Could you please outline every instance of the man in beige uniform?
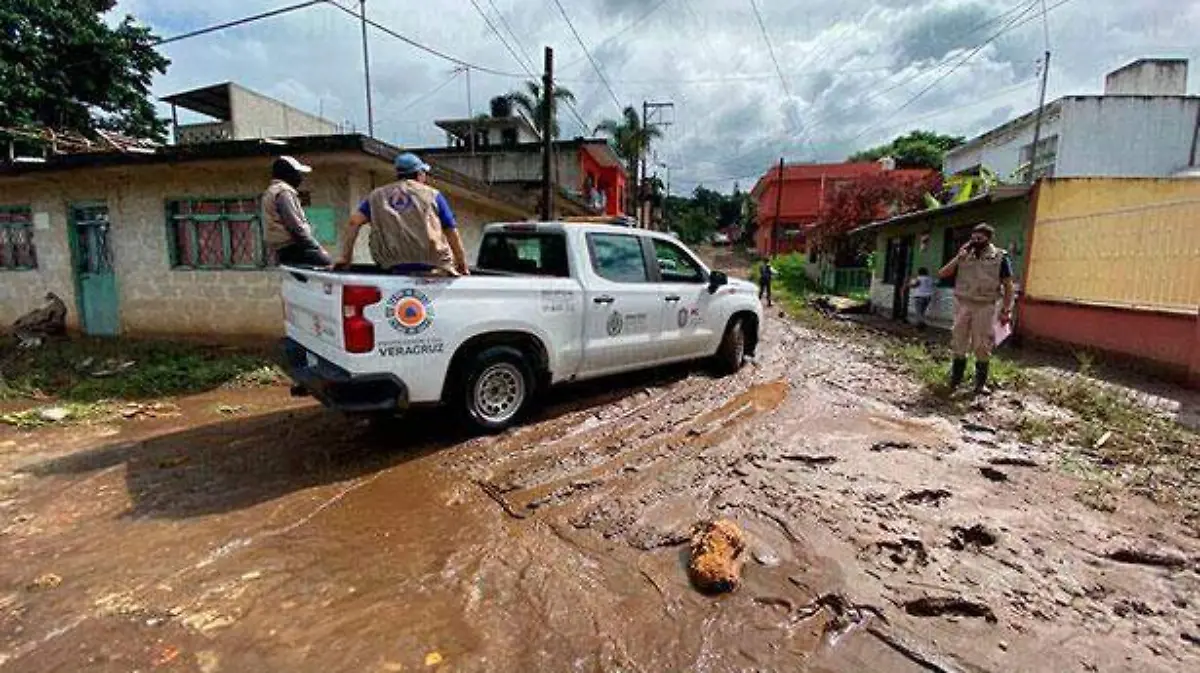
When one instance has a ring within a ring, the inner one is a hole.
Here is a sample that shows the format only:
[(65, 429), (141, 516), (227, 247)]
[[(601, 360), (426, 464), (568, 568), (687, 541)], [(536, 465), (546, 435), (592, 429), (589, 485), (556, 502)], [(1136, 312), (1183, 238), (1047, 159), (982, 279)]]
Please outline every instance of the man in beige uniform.
[(426, 184), (430, 167), (414, 154), (406, 153), (395, 158), (397, 181), (372, 191), (352, 215), (338, 264), (342, 266), (350, 264), (358, 233), (362, 226), (371, 223), (370, 252), (375, 264), (397, 273), (445, 275), (465, 275), (469, 273), (464, 249), (454, 216), (444, 196), (437, 190)]
[(281, 156), (274, 160), (272, 167), (272, 181), (261, 197), (261, 203), (265, 226), (265, 238), (267, 246), (275, 252), (276, 258), (280, 264), (328, 267), (333, 262), (324, 249), (315, 239), (299, 198), (298, 189), (311, 168), (290, 156)]
[(1004, 297), (999, 319), (1004, 326), (1010, 323), (1014, 291), (1011, 264), (1006, 252), (993, 245), (994, 229), (986, 224), (979, 224), (973, 229), (970, 240), (949, 263), (940, 270), (939, 276), (944, 279), (955, 278), (955, 313), (952, 336), (953, 358), (950, 387), (957, 387), (964, 379), (968, 353), (973, 351), (975, 358), (975, 392), (985, 394), (988, 377), (990, 356), (994, 346), (997, 299)]

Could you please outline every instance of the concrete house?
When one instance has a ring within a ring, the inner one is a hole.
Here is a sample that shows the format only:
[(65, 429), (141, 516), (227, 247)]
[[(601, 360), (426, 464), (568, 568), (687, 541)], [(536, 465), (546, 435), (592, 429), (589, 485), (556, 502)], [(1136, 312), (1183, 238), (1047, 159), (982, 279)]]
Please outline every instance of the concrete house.
[[(923, 266), (933, 275), (953, 257), (970, 236), (971, 229), (980, 222), (989, 222), (996, 230), (995, 244), (1009, 252), (1015, 278), (1020, 279), (1025, 265), (1026, 243), (1031, 215), (1030, 188), (1026, 186), (994, 188), (991, 192), (962, 203), (902, 215), (861, 227), (856, 232), (873, 232), (876, 238), (875, 253), (878, 262), (871, 277), (870, 296), (872, 311), (896, 320), (916, 322), (914, 304), (905, 285)], [(954, 310), (953, 281), (938, 280), (926, 317), (928, 324), (947, 328), (952, 324)]]
[(1107, 75), (1103, 95), (1070, 95), (1046, 104), (1037, 152), (1032, 148), (1036, 119), (1035, 110), (980, 135), (946, 154), (944, 172), (951, 175), (985, 166), (1001, 177), (1023, 182), (1032, 177), (1170, 177), (1195, 166), (1200, 125), (1200, 96), (1186, 94), (1188, 63), (1187, 59), (1143, 59), (1129, 64)]
[[(414, 149), (418, 154), (447, 168), (492, 185), (536, 209), (540, 199), (542, 148), (537, 131), (523, 115), (435, 121), (436, 125), (446, 133), (446, 146)], [(622, 215), (628, 180), (623, 162), (605, 138), (580, 138), (552, 141), (554, 182), (558, 189), (557, 208), (563, 215)]]
[[(57, 155), (38, 162), (0, 164), (0, 327), (40, 304), (46, 292), (56, 292), (70, 306), (69, 326), (91, 335), (132, 335), (273, 336), (283, 332), (278, 274), (264, 245), (259, 196), (268, 183), (270, 162), (278, 154), (291, 154), (315, 167), (302, 189), (302, 201), (319, 239), (333, 251), (351, 211), (370, 189), (393, 179), (392, 160), (400, 149), (360, 135), (342, 134), (201, 142), (170, 146), (149, 152)], [(533, 214), (524, 204), (478, 181), (435, 165), (431, 183), (445, 193), (455, 209), (468, 250), (476, 244), (483, 224), (492, 220), (524, 220)], [(369, 234), (359, 238), (355, 261), (368, 261)]]

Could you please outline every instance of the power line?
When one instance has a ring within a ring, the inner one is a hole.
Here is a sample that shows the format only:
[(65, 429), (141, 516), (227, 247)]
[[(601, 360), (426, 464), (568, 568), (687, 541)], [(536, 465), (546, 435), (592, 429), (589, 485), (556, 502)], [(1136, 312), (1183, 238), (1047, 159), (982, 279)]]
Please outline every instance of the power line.
[[(391, 28), (371, 19), (366, 19), (366, 23), (376, 29), (413, 47), (442, 59), (473, 70), (499, 76), (523, 78), (527, 75), (502, 71), (497, 69), (472, 63), (445, 53), (427, 45), (421, 43), (398, 32)], [(358, 21), (362, 20), (357, 13), (343, 6), (334, 0), (322, 0)]]
[(560, 0), (553, 0), (559, 11), (579, 45), (597, 73), (619, 111), (622, 107), (619, 97), (615, 93), (597, 62), (592, 55), (568, 16)]
[(781, 67), (777, 58), (764, 22), (755, 0), (748, 0), (767, 47), (768, 52), (777, 72), (785, 96), (791, 97), (789, 89)]
[(432, 97), (452, 83), (456, 80), (462, 71), (456, 69), (449, 78), (441, 83), (431, 90), (419, 96), (403, 107), (391, 111), (392, 114), (399, 114), (407, 111), (413, 108)]
[[(965, 55), (947, 71), (935, 79), (893, 111), (892, 115), (906, 108), (931, 90), (948, 77), (958, 70), (959, 66), (972, 58), (985, 47), (990, 44), (1010, 29), (1033, 8), (1036, 2), (1032, 2), (1025, 10), (1012, 19), (1000, 29)], [(850, 139), (852, 141), (861, 137), (878, 125), (872, 123)]]
[(536, 65), (533, 59), (525, 48), (522, 42), (515, 33), (505, 16), (498, 8), (493, 0), (487, 0), (489, 5), (498, 17), (501, 23), (516, 44), (520, 49), (521, 53), (525, 56), (526, 61), (531, 65), (525, 70), (530, 73)]
[[(488, 26), (522, 68), (526, 71), (529, 78), (536, 82), (539, 78), (520, 58), (508, 41), (486, 14), (476, 0), (470, 0), (472, 4)], [(566, 106), (580, 126), (582, 133), (586, 135), (589, 129), (587, 124), (573, 104), (567, 101)], [(506, 25), (503, 15), (499, 11), (492, 0), (487, 0)], [(520, 42), (509, 26), (509, 32), (520, 47)]]
[(1023, 88), (1036, 81), (1036, 78), (1028, 78), (996, 91), (990, 95), (972, 100), (966, 103), (950, 107), (940, 108), (902, 121), (894, 122), (879, 128), (882, 129), (895, 129), (915, 122), (942, 116), (948, 113), (971, 107), (986, 102), (1007, 96)]
[[(667, 2), (667, 0), (660, 0), (632, 22), (597, 43), (594, 48), (598, 50), (605, 46), (617, 38), (633, 29), (653, 14)], [(578, 58), (563, 66), (564, 70), (571, 68), (588, 59), (586, 55)]]
[(243, 25), (265, 19), (289, 13), (327, 2), (327, 0), (309, 0), (303, 2), (250, 16), (214, 25), (155, 41), (152, 46), (160, 46)]
[(489, 28), (497, 37), (508, 52), (518, 64), (531, 77), (536, 78), (531, 68), (524, 62), (490, 18), (478, 3), (477, 0), (470, 0), (471, 4), (476, 10)]

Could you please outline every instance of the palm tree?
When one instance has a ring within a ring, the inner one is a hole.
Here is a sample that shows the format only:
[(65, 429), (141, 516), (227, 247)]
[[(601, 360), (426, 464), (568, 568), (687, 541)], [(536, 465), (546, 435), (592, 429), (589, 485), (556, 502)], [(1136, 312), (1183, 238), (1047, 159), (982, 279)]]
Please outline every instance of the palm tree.
[[(525, 82), (525, 91), (518, 90), (509, 93), (505, 96), (531, 121), (538, 132), (542, 133), (543, 117), (542, 113), (545, 102), (542, 93), (542, 87), (538, 82), (531, 80)], [(576, 100), (575, 95), (566, 87), (554, 87), (550, 111), (551, 119), (551, 137), (556, 138), (560, 136), (560, 127), (557, 117), (559, 103), (573, 104)]]
[[(645, 125), (634, 107), (628, 105), (623, 111), (621, 120), (608, 119), (604, 121), (596, 127), (594, 132), (606, 134), (612, 140), (615, 150), (627, 163), (627, 171), (632, 183), (635, 187), (641, 184), (639, 177), (639, 162), (648, 151), (652, 141), (662, 136), (662, 128), (655, 124)], [(638, 189), (629, 189), (632, 206), (630, 211), (636, 211), (637, 195)]]

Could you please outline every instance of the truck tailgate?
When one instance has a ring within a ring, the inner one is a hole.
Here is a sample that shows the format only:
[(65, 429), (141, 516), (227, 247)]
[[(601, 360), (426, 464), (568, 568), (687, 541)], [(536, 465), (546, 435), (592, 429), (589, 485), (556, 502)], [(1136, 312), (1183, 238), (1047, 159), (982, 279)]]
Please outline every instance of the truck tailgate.
[(282, 293), (288, 336), (302, 344), (319, 351), (342, 348), (341, 284), (330, 274), (287, 269), (282, 285)]

